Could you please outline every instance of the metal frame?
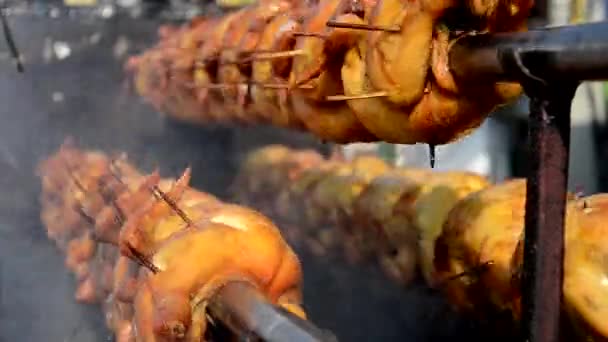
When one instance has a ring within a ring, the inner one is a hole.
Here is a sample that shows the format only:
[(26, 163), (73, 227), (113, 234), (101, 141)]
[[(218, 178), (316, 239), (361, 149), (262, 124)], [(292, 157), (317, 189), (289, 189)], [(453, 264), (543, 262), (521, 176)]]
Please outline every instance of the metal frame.
[(537, 30), (528, 32), (490, 35), (470, 35), (457, 41), (451, 51), (450, 58), (452, 73), (465, 79), (478, 78), (520, 82), (530, 99), (529, 132), (529, 161), (526, 202), (524, 259), (522, 283), (522, 328), (525, 342), (556, 342), (560, 340), (561, 304), (562, 296), (564, 244), (564, 221), (567, 190), (570, 132), (570, 110), (574, 94), (581, 81), (592, 80), (608, 80), (608, 22), (597, 23)]

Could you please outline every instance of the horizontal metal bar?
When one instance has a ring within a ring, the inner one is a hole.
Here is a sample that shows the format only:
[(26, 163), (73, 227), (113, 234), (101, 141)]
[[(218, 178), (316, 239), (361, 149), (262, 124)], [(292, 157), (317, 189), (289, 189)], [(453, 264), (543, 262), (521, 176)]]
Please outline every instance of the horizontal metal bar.
[(465, 81), (483, 78), (508, 81), (522, 81), (522, 72), (527, 73), (524, 77), (545, 80), (553, 79), (586, 81), (608, 79), (608, 22), (594, 23), (541, 29), (515, 33), (485, 34), (479, 34), (466, 36), (456, 41), (450, 51), (450, 68), (455, 76)]
[(330, 333), (318, 328), (308, 321), (299, 318), (271, 304), (253, 287), (243, 282), (233, 282), (223, 287), (210, 303), (210, 309), (212, 317), (221, 321), (231, 330), (242, 336), (258, 337), (264, 341), (273, 342), (337, 342), (337, 338)]

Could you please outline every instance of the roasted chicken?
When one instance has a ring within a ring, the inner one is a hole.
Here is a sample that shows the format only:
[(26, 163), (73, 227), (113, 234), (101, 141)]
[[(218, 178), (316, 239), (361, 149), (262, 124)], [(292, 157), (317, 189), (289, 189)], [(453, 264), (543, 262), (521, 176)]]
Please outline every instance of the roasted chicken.
[[(179, 179), (162, 179), (158, 172), (143, 177), (123, 158), (111, 158), (97, 152), (82, 152), (67, 143), (55, 154), (41, 164), (39, 172), (43, 185), (41, 217), (50, 235), (66, 253), (66, 265), (74, 272), (79, 283), (76, 295), (78, 301), (102, 304), (106, 315), (106, 322), (118, 341), (204, 341), (208, 318), (207, 305), (221, 287), (232, 281), (248, 282), (272, 302), (303, 318), (305, 314), (301, 308), (301, 268), (297, 257), (283, 239), (277, 227), (265, 216), (248, 208), (224, 203), (213, 196), (189, 188), (190, 173), (188, 169)], [(61, 225), (65, 216), (70, 226)]]
[[(488, 188), (473, 194), (459, 201), (451, 211), (443, 227), (443, 231), (436, 244), (434, 265), (439, 279), (443, 279), (441, 288), (456, 309), (486, 317), (506, 312), (515, 322), (521, 319), (521, 294), (519, 285), (522, 262), (526, 184), (524, 180), (512, 180)], [(579, 198), (569, 195), (566, 211), (566, 226), (563, 293), (564, 297), (563, 308), (579, 334), (577, 340), (584, 341), (604, 341), (608, 335), (604, 322), (605, 312), (602, 304), (605, 297), (605, 273), (602, 264), (606, 249), (603, 245), (607, 198), (603, 193), (595, 196)]]
[(311, 132), (322, 140), (340, 143), (379, 141), (404, 144), (425, 143), (433, 145), (445, 144), (466, 135), (479, 125), (495, 107), (509, 102), (520, 94), (522, 88), (516, 83), (498, 83), (487, 80), (454, 78), (449, 68), (449, 48), (465, 35), (486, 32), (525, 31), (533, 0), (456, 1), (452, 0), (383, 0), (371, 1), (349, 0), (315, 0), (307, 1), (265, 0), (217, 18), (199, 18), (179, 29), (165, 30), (156, 46), (129, 61), (128, 68), (134, 75), (137, 91), (162, 111), (181, 120), (203, 123), (265, 123)]
[[(349, 262), (356, 263), (366, 260), (377, 260), (388, 276), (397, 281), (406, 284), (415, 278), (419, 255), (423, 258), (422, 265), (432, 264), (432, 253), (428, 253), (429, 246), (433, 246), (434, 240), (440, 232), (441, 224), (457, 197), (442, 192), (442, 188), (452, 189), (461, 196), (476, 189), (477, 184), (486, 184), (482, 177), (465, 173), (440, 173), (419, 169), (404, 169), (392, 168), (382, 160), (374, 156), (360, 155), (348, 161), (338, 156), (305, 165), (301, 164), (291, 176), (278, 172), (289, 165), (290, 156), (297, 156), (301, 151), (291, 151), (284, 147), (273, 145), (251, 152), (237, 178), (238, 190), (235, 195), (251, 205), (260, 208), (265, 212), (298, 231), (290, 233), (296, 243), (307, 246), (313, 253), (326, 256), (332, 250), (341, 251)], [(424, 204), (430, 201), (442, 201), (440, 210), (432, 222), (428, 222), (429, 210), (433, 210), (434, 206)], [(251, 187), (244, 184), (265, 184), (261, 186)], [(269, 202), (268, 198), (276, 198), (275, 202)], [(431, 192), (438, 195), (428, 196)], [(422, 206), (418, 211), (415, 206)]]
[[(270, 171), (283, 168), (288, 158), (261, 158), (280, 151), (284, 155), (294, 155), (297, 151), (271, 146), (251, 153), (251, 158), (260, 155), (258, 168), (245, 167), (241, 173), (241, 179), (267, 185), (279, 199), (270, 213), (280, 221), (287, 221), (299, 229), (300, 243), (326, 259), (330, 250), (342, 249), (347, 260), (357, 263), (372, 255), (388, 277), (403, 285), (411, 284), (419, 270), (427, 285), (443, 293), (456, 310), (474, 315), (483, 320), (511, 324), (521, 319), (521, 300), (520, 285), (523, 259), (524, 215), (527, 182), (520, 178), (493, 185), (483, 176), (466, 172), (435, 172), (430, 170), (391, 168), (380, 159), (368, 156), (348, 160), (327, 160), (303, 166), (293, 178), (277, 177)], [(564, 311), (578, 334), (580, 341), (605, 341), (608, 337), (604, 322), (606, 315), (603, 304), (606, 299), (605, 253), (604, 220), (608, 214), (608, 195), (602, 194), (580, 198), (568, 194), (566, 225), (566, 245), (564, 265)], [(255, 198), (257, 194), (253, 192), (241, 196)]]

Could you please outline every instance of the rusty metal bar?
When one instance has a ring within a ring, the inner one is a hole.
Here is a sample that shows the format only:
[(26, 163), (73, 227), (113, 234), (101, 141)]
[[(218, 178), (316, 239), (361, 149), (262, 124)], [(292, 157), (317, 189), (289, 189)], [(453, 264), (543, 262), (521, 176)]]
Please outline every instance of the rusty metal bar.
[(259, 339), (270, 342), (337, 342), (337, 338), (330, 333), (318, 328), (308, 321), (299, 318), (271, 304), (255, 289), (246, 283), (234, 282), (223, 287), (210, 303), (210, 311), (213, 318), (218, 319), (232, 331), (239, 335), (242, 340), (254, 340)]
[(526, 341), (556, 342), (560, 340), (561, 305), (562, 299), (564, 244), (564, 223), (567, 188), (570, 132), (570, 108), (576, 85), (564, 84), (552, 89), (542, 89), (530, 99), (529, 144), (530, 162), (528, 175), (525, 225), (524, 261), (522, 283), (522, 330)]
[(520, 82), (530, 99), (529, 138), (530, 166), (528, 172), (525, 225), (524, 260), (522, 282), (522, 328), (524, 342), (558, 342), (560, 338), (564, 245), (564, 221), (567, 190), (569, 151), (571, 102), (581, 80), (608, 80), (608, 22), (544, 29), (527, 32), (491, 35), (474, 35), (460, 39), (450, 50), (450, 66), (455, 76), (464, 79), (487, 79)]

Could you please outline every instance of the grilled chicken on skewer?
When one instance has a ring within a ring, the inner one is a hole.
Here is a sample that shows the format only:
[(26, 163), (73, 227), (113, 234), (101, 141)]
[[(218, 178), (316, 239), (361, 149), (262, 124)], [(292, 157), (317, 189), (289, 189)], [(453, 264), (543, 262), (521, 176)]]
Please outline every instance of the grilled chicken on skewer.
[[(279, 0), (266, 0), (218, 18), (200, 19), (190, 25), (163, 34), (158, 45), (131, 61), (138, 91), (158, 108), (179, 119), (204, 123), (267, 123), (283, 127), (307, 130), (323, 140), (341, 143), (379, 141), (404, 144), (425, 143), (432, 145), (446, 144), (466, 135), (476, 128), (495, 107), (510, 102), (522, 92), (519, 84), (494, 82), (482, 79), (455, 79), (449, 68), (449, 48), (462, 37), (481, 32), (502, 32), (526, 30), (526, 19), (533, 4), (532, 0), (453, 1), (349, 0), (314, 0), (298, 3)], [(191, 46), (199, 45), (198, 54), (193, 54)], [(192, 68), (193, 57), (197, 66)]]
[[(352, 161), (328, 160), (299, 166), (293, 177), (271, 175), (270, 170), (283, 168), (293, 151), (275, 145), (252, 152), (250, 162), (242, 170), (240, 177), (271, 188), (277, 199), (275, 208), (269, 210), (281, 221), (285, 220), (300, 230), (299, 243), (326, 259), (330, 248), (343, 248), (349, 261), (358, 261), (373, 255), (388, 277), (404, 285), (414, 280), (418, 269), (429, 286), (440, 290), (457, 310), (472, 314), (484, 320), (495, 320), (505, 313), (513, 321), (521, 320), (521, 294), (519, 288), (523, 257), (524, 212), (526, 185), (525, 180), (517, 179), (491, 186), (485, 177), (467, 172), (440, 172), (402, 168), (390, 168), (375, 157), (358, 158)], [(608, 335), (603, 323), (606, 314), (602, 304), (605, 300), (604, 254), (608, 249), (604, 244), (607, 195), (602, 194), (582, 198), (568, 197), (566, 225), (566, 247), (564, 265), (564, 310), (579, 333), (576, 341), (604, 341)], [(263, 161), (252, 168), (255, 160)], [(269, 158), (272, 154), (282, 158)]]
[[(270, 301), (301, 317), (306, 317), (301, 307), (301, 271), (298, 259), (283, 239), (277, 227), (260, 213), (244, 207), (224, 203), (213, 196), (189, 188), (190, 173), (188, 169), (179, 179), (162, 179), (157, 172), (143, 177), (122, 158), (110, 158), (98, 152), (83, 152), (67, 144), (41, 164), (39, 171), (43, 183), (42, 218), (49, 230), (49, 234), (67, 253), (66, 262), (79, 281), (76, 297), (79, 301), (103, 304), (108, 327), (113, 330), (117, 341), (125, 341), (204, 340), (207, 323), (207, 305), (217, 291), (229, 282), (236, 281), (250, 283)], [(74, 213), (79, 219), (73, 218), (68, 229), (59, 229), (63, 217), (72, 217)]]

